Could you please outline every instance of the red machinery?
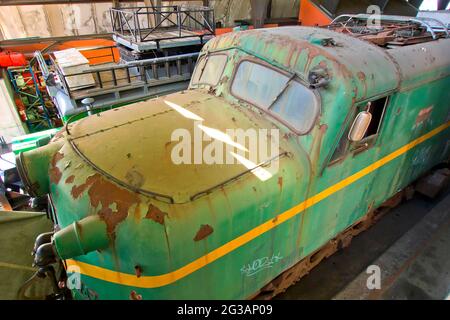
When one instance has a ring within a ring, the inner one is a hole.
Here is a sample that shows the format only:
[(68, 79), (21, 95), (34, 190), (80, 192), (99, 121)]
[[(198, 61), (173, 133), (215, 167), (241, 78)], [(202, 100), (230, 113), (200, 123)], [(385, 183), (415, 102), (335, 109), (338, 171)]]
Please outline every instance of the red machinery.
[(24, 54), (16, 52), (0, 52), (0, 67), (22, 66), (24, 66), (27, 64), (27, 60), (25, 58)]

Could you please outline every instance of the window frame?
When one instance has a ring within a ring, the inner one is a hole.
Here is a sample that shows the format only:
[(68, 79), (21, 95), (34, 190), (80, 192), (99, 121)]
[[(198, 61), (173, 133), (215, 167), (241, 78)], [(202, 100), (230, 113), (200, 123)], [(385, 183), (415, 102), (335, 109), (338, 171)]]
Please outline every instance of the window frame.
[(287, 71), (276, 66), (253, 57), (242, 57), (235, 66), (230, 80), (228, 85), (228, 89), (231, 95), (237, 99), (245, 103), (255, 107), (259, 110), (273, 118), (285, 126), (292, 131), (297, 135), (305, 135), (311, 132), (319, 117), (321, 113), (321, 99), (317, 89), (310, 88), (308, 83), (301, 78), (297, 73), (292, 81), (296, 81), (314, 94), (316, 103), (314, 107), (313, 106), (315, 113), (314, 118), (309, 128), (305, 132), (300, 131), (285, 119), (282, 118), (278, 113), (272, 112), (269, 108), (265, 108), (259, 105), (255, 101), (250, 101), (233, 92), (233, 84), (236, 78), (237, 71), (243, 62), (250, 62), (268, 68), (285, 76), (288, 78), (292, 77), (294, 74)]
[[(355, 103), (343, 123), (340, 136), (329, 158), (327, 166), (332, 166), (344, 160), (349, 153), (355, 156), (373, 147), (377, 144), (380, 133), (383, 127), (387, 108), (391, 102), (394, 94), (393, 92), (390, 92)], [(366, 137), (357, 142), (351, 142), (348, 138), (348, 132), (353, 122), (363, 106), (370, 102), (374, 101), (386, 98), (378, 127), (376, 133)], [(344, 152), (337, 158), (332, 159), (339, 146), (343, 138), (347, 140)]]
[(367, 105), (369, 102), (373, 102), (382, 99), (386, 99), (382, 107), (383, 108), (377, 128), (376, 133), (370, 135), (364, 138), (360, 141), (354, 142), (350, 142), (348, 146), (350, 152), (351, 152), (355, 155), (368, 149), (369, 149), (375, 145), (377, 141), (382, 127), (386, 112), (386, 110), (391, 100), (392, 93), (387, 95), (380, 96), (374, 99), (368, 99), (355, 105), (356, 107), (356, 113), (353, 118), (353, 122), (358, 113), (359, 113), (358, 109), (361, 110), (360, 108)]
[(195, 83), (191, 80), (191, 86), (195, 86), (197, 87), (203, 85), (212, 87), (216, 87), (219, 84), (225, 70), (226, 66), (229, 61), (229, 55), (222, 51), (217, 53), (213, 52), (209, 53), (207, 52), (199, 56), (194, 69), (192, 73), (192, 80), (194, 79), (194, 75), (197, 69), (197, 65), (198, 66), (201, 59), (205, 59), (206, 57), (222, 55), (226, 57), (226, 60), (223, 68), (221, 72), (220, 71), (220, 75), (216, 84), (212, 84), (203, 82), (201, 82), (199, 78), (199, 82)]

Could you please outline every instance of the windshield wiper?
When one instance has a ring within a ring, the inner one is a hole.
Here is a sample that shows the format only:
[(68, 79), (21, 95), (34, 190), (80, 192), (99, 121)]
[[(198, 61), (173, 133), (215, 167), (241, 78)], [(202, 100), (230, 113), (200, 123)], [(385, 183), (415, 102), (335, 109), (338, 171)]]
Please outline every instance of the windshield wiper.
[(277, 95), (267, 108), (267, 110), (270, 110), (273, 106), (278, 100), (281, 96), (287, 89), (292, 81), (297, 76), (294, 72), (288, 80), (284, 86)]
[(200, 82), (201, 77), (202, 78), (204, 70), (206, 69), (206, 65), (208, 61), (209, 57), (207, 54), (204, 58), (204, 65), (203, 65), (198, 78), (198, 82)]

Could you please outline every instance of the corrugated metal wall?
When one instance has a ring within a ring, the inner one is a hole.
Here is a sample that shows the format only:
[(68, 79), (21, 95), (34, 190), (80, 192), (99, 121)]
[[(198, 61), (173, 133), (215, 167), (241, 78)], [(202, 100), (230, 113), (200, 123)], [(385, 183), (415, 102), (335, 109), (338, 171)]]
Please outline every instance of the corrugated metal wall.
[[(70, 36), (84, 34), (104, 33), (111, 32), (111, 23), (109, 15), (109, 9), (112, 3), (88, 3), (86, 4), (42, 5), (8, 6), (1, 7), (0, 14), (0, 30), (4, 39), (10, 39), (28, 37)], [(233, 21), (240, 19), (250, 19), (251, 13), (250, 0), (211, 0), (210, 5), (214, 8), (215, 12), (216, 21), (220, 21), (224, 27), (233, 26)], [(300, 0), (272, 0), (272, 17), (296, 17), (298, 14)], [(128, 2), (120, 5), (123, 6), (144, 6), (144, 2)], [(163, 1), (164, 5), (174, 4), (172, 1)], [(198, 3), (195, 1), (188, 2), (192, 4)], [(200, 6), (202, 1), (197, 1)], [(178, 5), (183, 2), (177, 2)]]

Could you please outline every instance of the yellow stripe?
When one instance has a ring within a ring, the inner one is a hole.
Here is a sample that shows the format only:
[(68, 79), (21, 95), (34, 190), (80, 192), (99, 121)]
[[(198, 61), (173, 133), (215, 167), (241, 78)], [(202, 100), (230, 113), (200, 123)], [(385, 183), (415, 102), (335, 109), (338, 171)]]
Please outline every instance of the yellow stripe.
[(172, 272), (157, 276), (145, 276), (138, 278), (135, 275), (118, 272), (70, 259), (66, 261), (69, 270), (72, 268), (79, 268), (77, 271), (85, 275), (106, 281), (135, 287), (146, 288), (154, 288), (164, 286), (172, 283), (188, 275), (213, 262), (277, 226), (299, 214), (303, 211), (365, 176), (403, 154), (416, 146), (446, 129), (450, 126), (450, 121), (433, 130), (409, 143), (352, 175), (346, 178), (284, 212), (225, 244), (188, 264)]

